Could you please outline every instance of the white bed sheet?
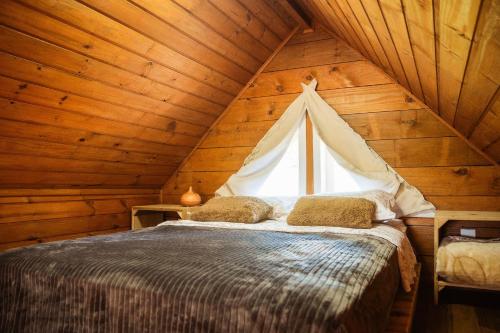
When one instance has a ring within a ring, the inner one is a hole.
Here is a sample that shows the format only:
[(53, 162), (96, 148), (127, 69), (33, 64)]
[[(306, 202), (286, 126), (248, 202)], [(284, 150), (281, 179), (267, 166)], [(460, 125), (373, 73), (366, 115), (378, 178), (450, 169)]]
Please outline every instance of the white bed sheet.
[(414, 282), (416, 278), (416, 258), (408, 238), (405, 232), (405, 226), (401, 223), (375, 223), (373, 227), (368, 229), (345, 228), (339, 227), (309, 226), (293, 226), (289, 225), (284, 221), (272, 220), (268, 220), (253, 224), (249, 224), (226, 222), (203, 222), (188, 220), (177, 220), (175, 221), (166, 221), (158, 225), (161, 226), (169, 225), (176, 226), (183, 226), (204, 227), (225, 228), (251, 230), (272, 231), (295, 233), (331, 233), (361, 235), (374, 236), (384, 239), (395, 245), (397, 248), (399, 269), (403, 288), (406, 292), (411, 291)]

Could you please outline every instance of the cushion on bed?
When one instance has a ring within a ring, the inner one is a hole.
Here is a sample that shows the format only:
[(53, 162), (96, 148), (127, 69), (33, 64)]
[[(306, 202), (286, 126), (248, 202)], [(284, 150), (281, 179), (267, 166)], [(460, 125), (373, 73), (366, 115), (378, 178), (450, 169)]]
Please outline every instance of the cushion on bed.
[[(370, 190), (366, 191), (348, 192), (326, 193), (316, 194), (313, 196), (328, 196), (358, 198), (366, 199), (375, 203), (376, 207), (375, 215), (373, 220), (380, 221), (393, 219), (397, 216), (394, 210), (395, 204), (395, 200), (394, 195), (381, 190)], [(258, 197), (265, 201), (273, 207), (273, 212), (270, 217), (270, 219), (280, 220), (281, 219), (286, 219), (286, 215), (288, 215), (293, 208), (295, 204), (300, 197), (298, 196), (266, 196), (262, 197)]]
[(367, 190), (369, 191), (350, 192), (346, 192), (326, 194), (319, 194), (319, 196), (329, 196), (342, 197), (361, 198), (366, 199), (375, 203), (376, 207), (375, 215), (373, 219), (379, 221), (396, 218), (396, 213), (394, 212), (395, 200), (394, 195), (381, 190)]
[(264, 201), (256, 197), (244, 196), (231, 196), (229, 197), (216, 197), (211, 199), (201, 207), (194, 208), (191, 210), (190, 219), (197, 221), (221, 221), (245, 223), (255, 223), (267, 219), (272, 211), (272, 207)]
[(291, 225), (316, 226), (330, 226), (360, 228), (371, 228), (372, 222), (376, 208), (375, 203), (366, 199), (361, 198), (335, 197), (322, 196), (316, 197), (311, 196), (300, 198), (292, 211), (288, 216), (287, 222)]

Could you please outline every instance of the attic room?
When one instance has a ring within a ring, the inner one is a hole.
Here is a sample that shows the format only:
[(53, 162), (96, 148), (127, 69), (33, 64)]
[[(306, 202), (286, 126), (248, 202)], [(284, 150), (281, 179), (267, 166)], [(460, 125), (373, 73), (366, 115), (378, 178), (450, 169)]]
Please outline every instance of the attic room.
[(0, 0), (0, 332), (489, 332), (500, 332), (500, 65), (500, 1), (494, 0)]

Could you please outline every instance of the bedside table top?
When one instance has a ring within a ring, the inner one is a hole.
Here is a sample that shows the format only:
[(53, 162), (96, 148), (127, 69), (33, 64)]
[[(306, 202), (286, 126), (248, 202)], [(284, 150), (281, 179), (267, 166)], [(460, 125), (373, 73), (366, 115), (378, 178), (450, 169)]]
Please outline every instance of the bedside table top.
[(181, 205), (175, 204), (152, 204), (154, 205), (150, 205), (134, 206), (133, 205), (132, 210), (141, 210), (160, 211), (183, 211), (189, 208)]
[(445, 218), (451, 220), (459, 219), (468, 220), (475, 220), (473, 219), (488, 221), (498, 221), (500, 218), (500, 212), (496, 211), (457, 211), (441, 210), (437, 210), (436, 213), (435, 218)]

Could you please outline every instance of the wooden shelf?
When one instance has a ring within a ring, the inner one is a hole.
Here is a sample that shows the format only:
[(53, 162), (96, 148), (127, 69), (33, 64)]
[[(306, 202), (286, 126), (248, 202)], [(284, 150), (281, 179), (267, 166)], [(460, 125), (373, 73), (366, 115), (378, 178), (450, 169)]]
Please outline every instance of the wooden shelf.
[(453, 287), (471, 289), (485, 290), (496, 291), (500, 291), (500, 287), (494, 286), (486, 286), (467, 284), (446, 282), (438, 279), (437, 283), (440, 288), (441, 289), (445, 287)]
[(180, 205), (172, 204), (153, 204), (155, 205), (133, 206), (131, 212), (132, 230), (140, 229), (149, 226), (153, 226), (156, 224), (163, 222), (163, 212), (176, 212), (180, 218), (184, 218), (188, 208)]

